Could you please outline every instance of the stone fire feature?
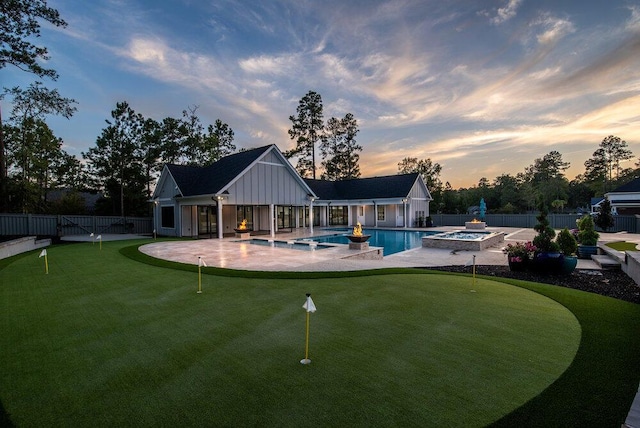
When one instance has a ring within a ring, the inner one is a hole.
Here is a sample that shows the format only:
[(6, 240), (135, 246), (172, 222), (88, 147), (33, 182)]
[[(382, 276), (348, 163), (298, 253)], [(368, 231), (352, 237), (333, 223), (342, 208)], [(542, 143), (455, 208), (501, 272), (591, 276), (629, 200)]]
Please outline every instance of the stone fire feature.
[(369, 248), (369, 243), (365, 241), (366, 242), (350, 242), (349, 245), (349, 249), (352, 250), (368, 250)]
[(466, 229), (475, 230), (484, 230), (486, 227), (486, 222), (482, 221), (471, 221), (469, 222), (465, 222), (465, 227)]

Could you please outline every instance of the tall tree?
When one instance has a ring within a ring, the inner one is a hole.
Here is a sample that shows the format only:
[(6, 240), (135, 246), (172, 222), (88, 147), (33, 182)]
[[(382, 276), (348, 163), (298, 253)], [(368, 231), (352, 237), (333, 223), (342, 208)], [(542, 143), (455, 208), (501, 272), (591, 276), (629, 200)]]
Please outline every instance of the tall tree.
[(296, 170), (304, 177), (310, 176), (316, 180), (316, 165), (315, 146), (317, 142), (321, 140), (324, 131), (323, 108), (321, 95), (313, 91), (309, 91), (299, 102), (297, 109), (297, 116), (290, 116), (289, 119), (292, 123), (292, 127), (288, 132), (290, 138), (296, 141), (296, 147), (293, 149), (284, 153), (287, 158), (297, 157), (297, 161)]
[(147, 198), (151, 198), (151, 184), (160, 172), (163, 164), (162, 161), (163, 150), (162, 143), (162, 129), (160, 124), (153, 119), (149, 118), (143, 120), (142, 127), (142, 134), (140, 140), (140, 150), (146, 185), (146, 190)]
[(534, 164), (526, 168), (524, 176), (526, 181), (530, 184), (536, 198), (541, 201), (541, 203), (548, 207), (552, 201), (557, 199), (566, 200), (567, 196), (568, 181), (563, 173), (569, 168), (570, 164), (562, 160), (562, 155), (557, 151), (552, 151), (541, 158), (535, 159)]
[(131, 108), (127, 102), (119, 102), (111, 113), (112, 120), (105, 121), (108, 125), (96, 141), (96, 146), (82, 155), (88, 162), (90, 169), (99, 189), (104, 191), (106, 196), (111, 202), (112, 214), (129, 215), (138, 215), (146, 213), (146, 199), (144, 191), (146, 182), (146, 178), (143, 173), (144, 169), (142, 155), (140, 148), (143, 132), (144, 119)]
[(13, 183), (10, 198), (12, 208), (24, 213), (31, 212), (40, 213), (46, 210), (47, 192), (58, 180), (57, 175), (59, 171), (56, 167), (63, 161), (65, 153), (62, 149), (62, 140), (56, 137), (44, 121), (40, 119), (29, 118), (21, 122), (21, 127), (5, 126), (7, 133), (7, 159), (10, 166), (10, 176)]
[(633, 154), (627, 147), (627, 142), (616, 136), (608, 135), (600, 144), (598, 149), (593, 153), (592, 157), (585, 162), (585, 179), (596, 185), (602, 184), (602, 194), (606, 193), (611, 188), (611, 184), (614, 179), (614, 171), (616, 180), (621, 174), (621, 162), (633, 158)]
[(362, 147), (358, 145), (355, 138), (359, 130), (357, 126), (357, 121), (351, 113), (347, 113), (344, 118), (338, 119), (333, 117), (327, 121), (326, 132), (322, 139), (321, 148), (322, 157), (325, 159), (322, 163), (324, 170), (321, 178), (334, 181), (336, 180), (357, 178), (361, 176), (358, 163), (359, 161), (359, 156), (358, 152), (362, 151)]
[[(46, 206), (46, 190), (56, 179), (52, 175), (53, 171), (47, 166), (46, 178), (36, 176), (42, 172), (43, 161), (53, 167), (63, 154), (61, 141), (53, 135), (51, 130), (43, 120), (49, 115), (59, 115), (68, 119), (76, 112), (75, 100), (60, 96), (57, 90), (46, 89), (41, 82), (36, 82), (29, 85), (27, 89), (17, 87), (6, 89), (0, 97), (3, 98), (8, 95), (12, 98), (12, 110), (8, 121), (11, 126), (7, 128), (6, 145), (3, 158), (3, 170), (8, 176), (8, 168), (12, 165), (20, 170), (19, 176), (13, 178), (19, 180), (11, 187), (19, 192), (17, 199), (23, 202), (16, 202), (16, 197), (6, 190), (2, 193), (8, 203), (9, 197), (13, 199), (11, 206), (40, 213)], [(39, 204), (29, 203), (34, 198), (39, 199)], [(36, 187), (28, 186), (27, 182), (34, 184), (37, 180)], [(5, 211), (10, 208), (8, 204), (4, 208)], [(44, 155), (44, 159), (37, 159)]]
[(184, 136), (184, 150), (183, 155), (189, 165), (205, 166), (210, 165), (221, 158), (234, 152), (236, 148), (233, 143), (234, 133), (228, 124), (224, 123), (219, 119), (216, 120), (215, 125), (209, 125), (205, 134), (203, 125), (196, 113), (198, 106), (193, 106), (183, 111), (182, 126), (178, 129)]
[(440, 179), (442, 168), (440, 164), (432, 162), (430, 158), (418, 160), (416, 157), (405, 157), (402, 161), (398, 163), (398, 174), (404, 174), (416, 172), (420, 174), (425, 182), (430, 192), (441, 191), (442, 187), (442, 183)]
[(236, 147), (233, 143), (234, 133), (228, 124), (224, 123), (219, 119), (217, 119), (214, 125), (209, 125), (207, 128), (207, 134), (203, 135), (202, 142), (201, 156), (200, 165), (206, 166), (215, 163), (220, 159), (235, 152)]
[[(48, 77), (55, 80), (58, 76), (55, 70), (43, 67), (39, 62), (49, 60), (47, 47), (37, 46), (32, 42), (40, 37), (40, 21), (47, 22), (57, 27), (66, 27), (66, 22), (60, 18), (58, 11), (47, 6), (46, 0), (1, 0), (0, 5), (0, 69), (12, 65), (20, 69), (34, 74), (39, 77)], [(5, 154), (5, 140), (3, 132), (1, 108), (0, 102), (0, 211), (4, 211), (8, 208), (7, 177)]]

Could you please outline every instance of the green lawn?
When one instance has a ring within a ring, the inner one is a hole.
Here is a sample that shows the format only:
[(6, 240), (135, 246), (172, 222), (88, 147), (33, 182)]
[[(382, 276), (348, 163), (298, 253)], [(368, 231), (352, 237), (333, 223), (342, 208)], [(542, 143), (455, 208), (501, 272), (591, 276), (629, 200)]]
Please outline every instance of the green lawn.
[[(204, 268), (203, 293), (198, 295), (196, 267), (155, 261), (137, 252), (130, 242), (104, 242), (102, 251), (93, 244), (66, 245), (49, 248), (49, 275), (44, 275), (44, 263), (37, 252), (0, 263), (0, 396), (7, 417), (17, 426), (303, 426), (423, 426), (546, 425), (579, 426), (591, 421), (602, 427), (622, 423), (640, 379), (639, 306), (573, 290), (524, 282), (515, 285), (480, 277), (473, 286), (471, 277), (398, 269), (383, 272), (315, 274), (263, 273), (243, 277), (237, 272)], [(305, 312), (302, 308), (306, 293), (311, 292), (319, 312), (311, 315), (310, 364), (305, 367), (298, 362), (304, 355)]]
[(611, 242), (604, 244), (607, 246), (619, 251), (637, 251), (637, 244), (632, 242), (622, 241), (618, 241), (616, 242)]

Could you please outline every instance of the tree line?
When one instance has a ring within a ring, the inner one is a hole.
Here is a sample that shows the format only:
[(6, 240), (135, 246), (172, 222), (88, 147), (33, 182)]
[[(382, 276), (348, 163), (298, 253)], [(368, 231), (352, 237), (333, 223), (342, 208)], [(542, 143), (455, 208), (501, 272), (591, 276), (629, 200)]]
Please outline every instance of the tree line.
[(429, 159), (406, 158), (398, 164), (398, 173), (413, 172), (420, 172), (425, 180), (434, 200), (431, 205), (431, 211), (439, 213), (467, 213), (470, 207), (477, 206), (483, 197), (490, 213), (523, 213), (536, 211), (540, 203), (556, 212), (574, 211), (580, 208), (588, 209), (591, 197), (600, 196), (640, 176), (640, 160), (632, 167), (623, 167), (622, 162), (635, 158), (626, 142), (619, 137), (611, 135), (604, 138), (590, 158), (584, 162), (585, 172), (570, 180), (566, 177), (565, 172), (571, 164), (563, 160), (560, 152), (554, 150), (537, 159), (522, 172), (515, 174), (502, 174), (496, 177), (492, 181), (485, 177), (481, 178), (477, 185), (467, 188), (453, 189), (448, 181), (443, 184), (439, 177), (442, 169), (438, 163), (434, 163)]

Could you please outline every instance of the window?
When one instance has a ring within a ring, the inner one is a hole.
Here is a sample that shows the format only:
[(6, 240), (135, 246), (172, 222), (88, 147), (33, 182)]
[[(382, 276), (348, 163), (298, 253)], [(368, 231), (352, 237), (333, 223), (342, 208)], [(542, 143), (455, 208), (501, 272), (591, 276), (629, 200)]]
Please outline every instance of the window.
[(385, 221), (385, 215), (386, 213), (385, 206), (377, 206), (377, 217), (378, 221)]
[(174, 206), (163, 206), (161, 209), (161, 226), (164, 228), (175, 228), (175, 221)]
[(277, 218), (277, 222), (278, 228), (293, 228), (292, 221), (295, 221), (295, 217), (293, 214), (293, 207), (289, 206), (277, 206), (276, 209)]
[(348, 206), (331, 206), (329, 210), (329, 225), (348, 225)]
[(238, 226), (243, 220), (246, 220), (246, 224), (249, 229), (253, 230), (254, 226), (253, 215), (253, 206), (238, 205), (236, 209), (236, 222)]

